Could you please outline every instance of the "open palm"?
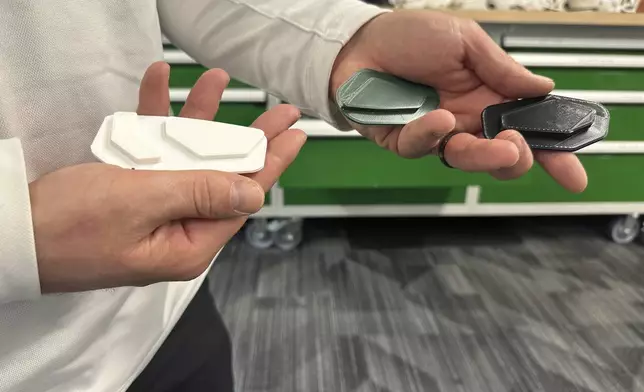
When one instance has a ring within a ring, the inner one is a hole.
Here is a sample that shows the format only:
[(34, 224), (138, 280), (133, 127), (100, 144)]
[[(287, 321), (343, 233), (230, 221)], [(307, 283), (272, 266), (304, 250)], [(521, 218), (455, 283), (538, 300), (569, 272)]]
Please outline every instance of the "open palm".
[(357, 70), (367, 68), (389, 73), (409, 80), (431, 86), (439, 92), (440, 108), (402, 127), (367, 127), (353, 124), (360, 133), (403, 157), (415, 158), (435, 153), (441, 138), (453, 130), (467, 131), (452, 137), (445, 151), (445, 157), (451, 166), (465, 171), (488, 172), (495, 177), (504, 180), (516, 178), (526, 173), (535, 159), (560, 185), (573, 192), (583, 191), (587, 183), (586, 173), (578, 158), (572, 153), (537, 151), (533, 153), (519, 132), (509, 130), (502, 132), (493, 140), (484, 139), (481, 134), (481, 112), (485, 107), (511, 99), (532, 97), (548, 94), (555, 86), (551, 80), (534, 74), (516, 62), (495, 43), (477, 23), (443, 13), (427, 11), (398, 11), (379, 16), (362, 28), (342, 50), (335, 65), (331, 85), (332, 93)]
[[(190, 279), (200, 274), (216, 254), (244, 224), (248, 218), (247, 214), (224, 219), (204, 219), (203, 215), (215, 215), (220, 206), (214, 202), (206, 207), (198, 208), (202, 212), (199, 217), (191, 219), (176, 219), (153, 228), (152, 234), (144, 236), (143, 246), (136, 247), (137, 258), (143, 260), (154, 259), (160, 264), (177, 263), (187, 272), (182, 275)], [(262, 130), (268, 140), (265, 167), (257, 173), (245, 175), (259, 184), (265, 192), (269, 191), (283, 172), (292, 163), (306, 139), (306, 135), (303, 131), (289, 128), (300, 118), (300, 111), (293, 106), (284, 104), (274, 107), (259, 116), (251, 126)], [(217, 114), (221, 97), (229, 81), (228, 75), (222, 69), (211, 69), (202, 75), (191, 90), (178, 116), (211, 121)], [(152, 65), (145, 74), (141, 84), (138, 114), (143, 115), (163, 116), (167, 115), (170, 104), (168, 81), (169, 67), (166, 63), (159, 62)], [(216, 200), (218, 195), (206, 194), (201, 199)], [(172, 280), (174, 276), (161, 276), (159, 280)]]

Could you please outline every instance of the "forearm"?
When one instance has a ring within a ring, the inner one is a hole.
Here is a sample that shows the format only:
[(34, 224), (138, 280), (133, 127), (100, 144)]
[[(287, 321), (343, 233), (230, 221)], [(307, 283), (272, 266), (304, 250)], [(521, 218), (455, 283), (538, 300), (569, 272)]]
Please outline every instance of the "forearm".
[(360, 27), (385, 10), (354, 0), (181, 0), (160, 0), (158, 4), (163, 32), (172, 42), (205, 66), (223, 68), (234, 77), (267, 91), (298, 107), (308, 114), (320, 117), (334, 124), (338, 118), (329, 99), (329, 79), (335, 58), (342, 47)]
[(41, 294), (35, 250), (29, 193), (21, 144), (18, 139), (0, 140), (0, 304), (15, 301), (37, 298)]

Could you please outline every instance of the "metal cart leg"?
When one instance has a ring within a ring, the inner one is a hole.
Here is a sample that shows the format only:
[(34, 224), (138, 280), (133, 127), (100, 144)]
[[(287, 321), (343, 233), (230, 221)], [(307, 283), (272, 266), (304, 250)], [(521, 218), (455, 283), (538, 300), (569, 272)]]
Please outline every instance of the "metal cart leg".
[(610, 223), (608, 228), (610, 237), (615, 243), (622, 244), (627, 244), (633, 242), (638, 236), (642, 235), (642, 224), (640, 221), (640, 214), (636, 213), (633, 214), (614, 218)]

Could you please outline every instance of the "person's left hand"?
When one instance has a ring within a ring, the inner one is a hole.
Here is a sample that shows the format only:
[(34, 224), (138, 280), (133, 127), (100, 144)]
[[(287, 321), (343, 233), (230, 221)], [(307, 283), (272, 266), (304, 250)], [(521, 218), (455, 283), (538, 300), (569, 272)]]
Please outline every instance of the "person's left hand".
[[(533, 166), (533, 153), (521, 135), (513, 130), (502, 131), (493, 141), (481, 137), (481, 112), (485, 107), (511, 99), (533, 97), (547, 94), (555, 87), (552, 80), (533, 74), (515, 61), (497, 45), (477, 23), (439, 12), (414, 10), (390, 12), (377, 16), (356, 33), (338, 55), (331, 77), (330, 93), (333, 98), (337, 90), (354, 72), (366, 68), (389, 73), (411, 81), (431, 86), (439, 92), (440, 108), (402, 127), (368, 127), (352, 124), (361, 134), (403, 157), (414, 158), (435, 153), (442, 137), (453, 130), (466, 131), (451, 138), (444, 152), (446, 161), (455, 168), (473, 172), (488, 172), (496, 178), (503, 180), (513, 179), (523, 175)], [(578, 158), (572, 153), (534, 151), (534, 158), (558, 183), (571, 192), (582, 192), (587, 184), (587, 176)]]
[[(265, 165), (259, 172), (243, 175), (212, 170), (132, 170), (102, 163), (87, 163), (62, 168), (44, 175), (29, 183), (29, 190), (41, 293), (77, 292), (126, 286), (144, 286), (160, 282), (191, 280), (204, 273), (223, 246), (240, 230), (250, 215), (258, 211), (263, 206), (264, 196), (296, 157), (307, 137), (303, 131), (290, 128), (300, 116), (299, 110), (291, 105), (276, 105), (253, 121), (252, 127), (263, 130), (268, 142)], [(212, 69), (202, 75), (191, 90), (178, 116), (209, 121), (215, 117), (229, 78), (224, 70)], [(169, 87), (169, 65), (158, 61), (148, 68), (141, 83), (137, 114), (152, 116), (167, 116), (170, 104)]]

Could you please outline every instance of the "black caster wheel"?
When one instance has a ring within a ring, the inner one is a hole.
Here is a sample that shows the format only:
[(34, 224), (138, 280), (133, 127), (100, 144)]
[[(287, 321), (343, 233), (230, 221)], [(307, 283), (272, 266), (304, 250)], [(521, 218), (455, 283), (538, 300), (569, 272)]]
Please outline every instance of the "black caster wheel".
[(260, 219), (262, 218), (249, 221), (245, 230), (245, 236), (246, 242), (254, 248), (259, 249), (267, 249), (274, 245), (274, 239), (272, 234), (269, 230), (269, 225), (266, 219)]
[(626, 215), (628, 216), (617, 217), (612, 220), (609, 225), (609, 236), (616, 244), (628, 244), (632, 242), (640, 236), (642, 236), (642, 228), (638, 217), (634, 215)]

